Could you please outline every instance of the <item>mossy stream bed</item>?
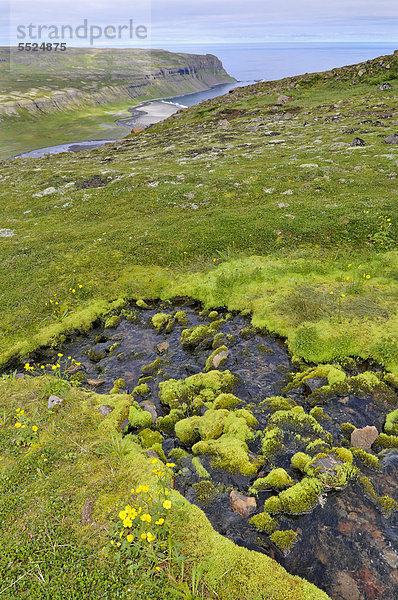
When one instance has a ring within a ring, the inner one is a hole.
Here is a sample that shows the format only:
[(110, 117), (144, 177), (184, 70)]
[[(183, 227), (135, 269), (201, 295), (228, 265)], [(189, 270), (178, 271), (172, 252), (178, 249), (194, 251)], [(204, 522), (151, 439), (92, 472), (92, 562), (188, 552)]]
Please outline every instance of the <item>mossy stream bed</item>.
[[(103, 415), (126, 435), (133, 435), (147, 453), (176, 463), (175, 487), (193, 503), (201, 507), (216, 530), (240, 545), (272, 556), (290, 572), (310, 580), (336, 600), (395, 600), (398, 596), (398, 459), (398, 382), (380, 370), (346, 359), (342, 364), (311, 366), (291, 358), (283, 341), (251, 327), (249, 317), (221, 310), (203, 311), (197, 302), (182, 298), (170, 303), (137, 301), (86, 331), (66, 339), (55, 349), (40, 349), (30, 359), (37, 365), (59, 363), (63, 369), (68, 356), (68, 377), (75, 383), (104, 394)], [(371, 443), (352, 446), (351, 431), (369, 426), (378, 429)]]

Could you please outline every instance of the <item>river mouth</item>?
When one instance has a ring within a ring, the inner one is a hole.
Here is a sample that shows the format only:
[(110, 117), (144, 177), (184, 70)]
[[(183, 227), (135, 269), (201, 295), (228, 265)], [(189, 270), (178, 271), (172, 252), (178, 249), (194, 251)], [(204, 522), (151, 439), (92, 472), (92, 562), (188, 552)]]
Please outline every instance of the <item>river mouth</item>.
[[(191, 502), (203, 509), (215, 529), (238, 544), (269, 555), (283, 565), (290, 573), (304, 577), (328, 593), (335, 600), (395, 600), (398, 596), (398, 512), (387, 509), (374, 500), (383, 496), (398, 497), (398, 450), (373, 447), (366, 452), (376, 460), (367, 464), (355, 454), (356, 475), (337, 485), (335, 476), (352, 444), (342, 423), (356, 427), (375, 426), (380, 433), (383, 429), (386, 415), (398, 407), (396, 391), (384, 384), (372, 392), (352, 384), (365, 368), (351, 363), (344, 369), (351, 385), (329, 390), (324, 378), (316, 377), (294, 384), (297, 371), (283, 341), (252, 327), (248, 317), (222, 309), (202, 311), (199, 303), (182, 297), (172, 302), (134, 302), (86, 332), (74, 336), (55, 349), (42, 349), (31, 358), (37, 366), (59, 363), (69, 371), (69, 377), (85, 387), (104, 395), (104, 419), (111, 408), (108, 403), (114, 394), (131, 394), (138, 407), (120, 425), (121, 430), (140, 444), (149, 456), (165, 458), (176, 463), (175, 487)], [(271, 532), (261, 531), (250, 523), (250, 517), (261, 514), (265, 503), (284, 494), (274, 487), (252, 491), (256, 481), (281, 468), (293, 482), (300, 483), (308, 476), (292, 465), (292, 456), (308, 453), (318, 464), (317, 475), (325, 486), (318, 490), (313, 503), (302, 510), (280, 510), (272, 515), (276, 531), (295, 533), (294, 543), (284, 549)], [(256, 501), (246, 517), (233, 506), (231, 492)], [(266, 453), (264, 441), (267, 431), (273, 431), (277, 424), (282, 436), (272, 452)], [(219, 440), (231, 443), (231, 452), (226, 455)], [(372, 493), (364, 478), (371, 483), (377, 495)], [(181, 414), (171, 421), (171, 415), (181, 410)], [(291, 420), (283, 418), (282, 412), (291, 414)], [(237, 453), (242, 453), (242, 463), (237, 462)], [(294, 414), (307, 415), (295, 421)], [(167, 386), (174, 381), (173, 394)]]

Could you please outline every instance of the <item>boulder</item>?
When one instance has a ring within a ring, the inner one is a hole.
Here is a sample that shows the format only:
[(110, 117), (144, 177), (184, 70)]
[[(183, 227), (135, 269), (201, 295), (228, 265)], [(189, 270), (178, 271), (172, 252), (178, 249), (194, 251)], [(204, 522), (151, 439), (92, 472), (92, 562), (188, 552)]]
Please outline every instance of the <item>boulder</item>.
[(50, 410), (55, 408), (55, 406), (61, 405), (64, 401), (63, 399), (55, 395), (51, 395), (48, 400), (48, 409), (50, 409)]
[(377, 429), (373, 426), (367, 426), (360, 429), (356, 428), (351, 434), (351, 446), (359, 448), (366, 450), (370, 449), (372, 445), (375, 441), (379, 434)]
[(243, 517), (247, 517), (255, 511), (257, 507), (256, 499), (254, 497), (250, 497), (239, 494), (236, 490), (232, 490), (230, 494), (230, 502), (231, 510), (239, 514)]
[(351, 144), (352, 147), (361, 146), (365, 146), (366, 144), (365, 140), (362, 139), (358, 137), (355, 137)]
[(383, 143), (390, 144), (398, 144), (398, 134), (392, 134), (383, 140)]
[(131, 132), (132, 134), (136, 134), (141, 132), (144, 131), (144, 127), (140, 126), (135, 126), (137, 127), (132, 128)]
[(278, 106), (282, 106), (292, 101), (293, 99), (293, 98), (282, 94), (282, 95), (279, 96), (276, 102), (277, 107)]

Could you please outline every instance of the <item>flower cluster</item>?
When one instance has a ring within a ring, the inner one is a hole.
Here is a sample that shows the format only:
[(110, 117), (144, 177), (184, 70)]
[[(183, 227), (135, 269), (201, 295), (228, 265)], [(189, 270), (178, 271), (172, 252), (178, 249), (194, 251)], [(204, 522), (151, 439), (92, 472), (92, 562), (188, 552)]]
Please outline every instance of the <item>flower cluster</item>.
[(152, 461), (154, 474), (157, 479), (155, 486), (143, 485), (131, 489), (132, 498), (119, 513), (119, 519), (114, 530), (114, 539), (111, 540), (110, 545), (116, 548), (128, 556), (132, 554), (133, 549), (137, 550), (144, 545), (152, 547), (153, 543), (161, 543), (166, 539), (168, 531), (167, 522), (169, 513), (173, 505), (167, 485), (173, 474), (174, 463), (163, 464), (159, 459), (154, 458)]
[(14, 420), (15, 418), (14, 428), (17, 434), (16, 442), (20, 445), (28, 445), (36, 436), (37, 438), (38, 426), (35, 424), (31, 425), (30, 419), (26, 413), (24, 409), (18, 408), (15, 411)]

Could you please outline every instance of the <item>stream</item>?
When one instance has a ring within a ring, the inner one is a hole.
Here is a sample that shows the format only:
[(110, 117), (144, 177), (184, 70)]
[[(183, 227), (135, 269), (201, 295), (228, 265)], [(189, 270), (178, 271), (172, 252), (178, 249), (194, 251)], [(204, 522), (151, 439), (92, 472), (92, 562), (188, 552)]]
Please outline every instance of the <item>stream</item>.
[[(133, 396), (144, 410), (152, 412), (154, 421), (146, 433), (156, 432), (163, 417), (170, 413), (170, 408), (159, 395), (159, 385), (171, 379), (183, 380), (204, 372), (206, 363), (214, 349), (225, 345), (228, 349), (216, 372), (229, 372), (236, 378), (233, 393), (240, 401), (236, 410), (249, 409), (259, 423), (254, 427), (255, 435), (247, 441), (248, 459), (252, 465), (261, 454), (261, 435), (272, 420), (272, 412), (262, 400), (281, 395), (290, 406), (302, 407), (307, 414), (317, 405), (324, 410), (318, 420), (333, 447), (350, 447), (339, 425), (347, 422), (358, 428), (370, 425), (382, 431), (386, 414), (398, 407), (398, 397), (391, 387), (384, 395), (355, 391), (319, 395), (325, 380), (315, 378), (307, 384), (302, 383), (286, 390), (295, 370), (286, 346), (282, 340), (253, 328), (248, 317), (220, 309), (215, 312), (202, 311), (198, 302), (181, 297), (171, 303), (149, 302), (142, 308), (133, 303), (106, 323), (98, 321), (91, 330), (71, 337), (55, 350), (42, 348), (31, 357), (36, 364), (58, 362), (58, 351), (82, 364), (70, 371), (80, 384), (101, 394), (109, 394), (119, 379), (120, 393), (133, 393), (137, 385), (145, 383), (150, 390), (144, 397), (135, 391)], [(182, 443), (173, 428), (163, 432), (160, 452), (177, 463), (175, 486), (189, 501), (201, 507), (216, 530), (239, 545), (271, 556), (291, 573), (305, 578), (327, 592), (335, 600), (396, 600), (398, 596), (398, 512), (383, 513), (355, 477), (345, 487), (329, 486), (310, 510), (301, 514), (281, 514), (278, 518), (278, 530), (293, 530), (297, 537), (296, 543), (286, 550), (281, 550), (268, 534), (257, 530), (249, 521), (250, 516), (261, 513), (265, 502), (276, 490), (259, 490), (255, 510), (248, 518), (233, 511), (230, 496), (231, 490), (252, 497), (248, 490), (259, 476), (263, 477), (274, 468), (283, 468), (294, 481), (302, 476), (291, 465), (291, 456), (303, 451), (319, 434), (286, 424), (280, 426), (283, 430), (283, 446), (250, 475), (221, 467), (210, 453), (197, 453), (194, 461), (191, 443)], [(379, 496), (398, 497), (398, 449), (367, 451), (380, 459), (380, 468), (375, 468), (356, 461), (362, 476), (369, 478)], [(204, 333), (193, 343), (181, 343), (183, 331), (201, 325)], [(203, 417), (210, 408), (196, 399), (185, 414)], [(121, 425), (122, 431), (141, 443), (140, 431), (125, 420)], [(169, 317), (157, 330), (151, 319), (160, 313)], [(365, 366), (351, 366), (347, 376), (354, 376), (366, 370)], [(149, 457), (156, 455), (145, 443)], [(209, 373), (215, 373), (213, 361)]]

